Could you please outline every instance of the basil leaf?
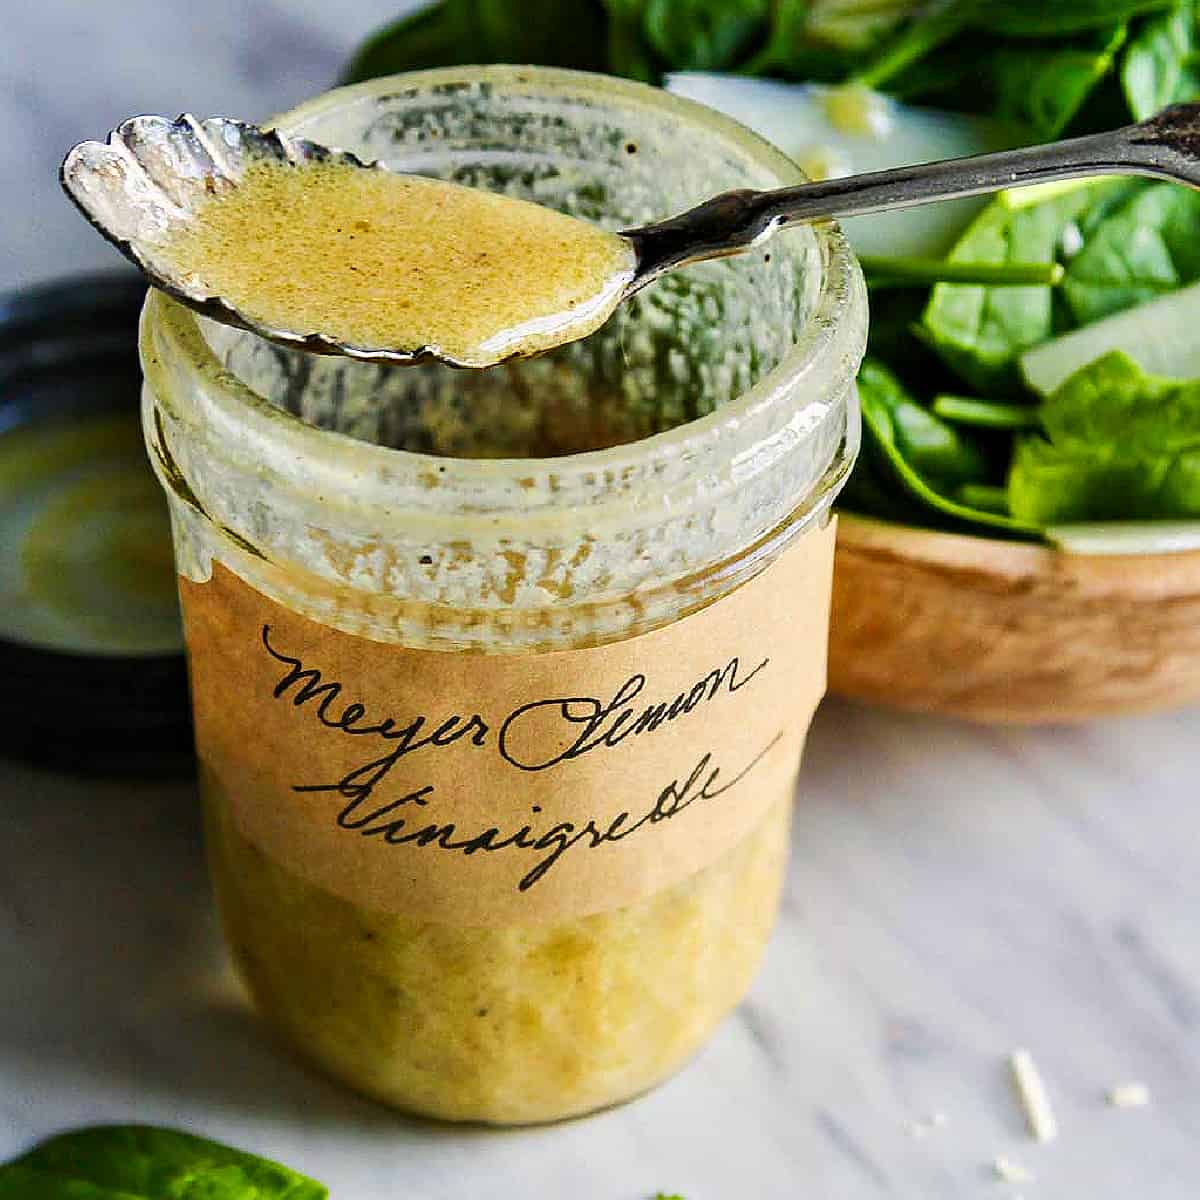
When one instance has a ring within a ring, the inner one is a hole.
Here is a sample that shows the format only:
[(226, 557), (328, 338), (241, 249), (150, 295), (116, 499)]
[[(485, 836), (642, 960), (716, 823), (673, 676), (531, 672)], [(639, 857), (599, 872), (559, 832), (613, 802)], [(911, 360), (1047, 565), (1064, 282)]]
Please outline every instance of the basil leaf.
[(1200, 192), (1168, 183), (1137, 185), (1126, 200), (1083, 231), (1084, 247), (1069, 261), (1061, 291), (1077, 323), (1086, 324), (1200, 279)]
[(1117, 25), (1077, 44), (1069, 43), (1049, 49), (1035, 49), (1027, 46), (1000, 49), (991, 60), (991, 73), (994, 83), (997, 110), (1002, 116), (1026, 122), (1043, 141), (1056, 139), (1078, 114), (1095, 88), (1113, 68), (1117, 54), (1127, 39), (1127, 26)]
[(1044, 524), (1111, 519), (1178, 518), (1200, 516), (1200, 381), (1170, 380), (1148, 374), (1128, 355), (1115, 350), (1076, 372), (1047, 399), (1039, 413), (1045, 436), (1020, 440), (1009, 477), (1009, 503), (1015, 516)]
[(976, 27), (990, 32), (1020, 37), (1061, 37), (1122, 22), (1137, 15), (1169, 8), (1173, 0), (990, 0), (979, 8), (973, 23)]
[(1127, 50), (1122, 66), (1121, 81), (1130, 109), (1136, 120), (1148, 118), (1169, 104), (1200, 99), (1200, 36), (1196, 6), (1193, 0), (1182, 0), (1171, 13), (1147, 22)]
[[(983, 392), (1012, 391), (1018, 386), (1014, 364), (1019, 353), (1049, 338), (1054, 332), (1053, 290), (1049, 287), (991, 287), (946, 283), (935, 285), (922, 320), (922, 332), (944, 361), (966, 381)], [(972, 223), (949, 255), (949, 261), (1000, 264), (1054, 260), (1065, 228), (1116, 184), (1096, 183), (1055, 191), (1045, 201), (1014, 205), (1004, 196), (991, 203)]]
[(173, 1130), (146, 1126), (113, 1126), (84, 1129), (54, 1138), (0, 1169), (0, 1200), (283, 1200), (327, 1200), (326, 1187), (276, 1163), (212, 1141)]

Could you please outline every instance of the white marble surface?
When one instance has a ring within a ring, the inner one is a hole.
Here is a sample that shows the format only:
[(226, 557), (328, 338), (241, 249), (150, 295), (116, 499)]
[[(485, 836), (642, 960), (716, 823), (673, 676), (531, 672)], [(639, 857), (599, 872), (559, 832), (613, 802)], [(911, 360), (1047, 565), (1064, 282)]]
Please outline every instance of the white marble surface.
[[(263, 1037), (225, 976), (203, 875), (191, 788), (82, 785), (10, 764), (0, 776), (0, 1156), (58, 1129), (86, 1122), (138, 1120), (178, 1124), (277, 1156), (329, 1182), (338, 1200), (457, 1200), (466, 1196), (638, 1200), (662, 1186), (694, 1200), (871, 1200), (888, 1197), (937, 1200), (1016, 1195), (990, 1178), (989, 1161), (1003, 1152), (1038, 1175), (1025, 1200), (1175, 1200), (1193, 1196), (1200, 1163), (1200, 959), (1195, 786), (1200, 713), (1107, 723), (1087, 730), (988, 731), (828, 702), (819, 715), (802, 775), (790, 883), (782, 921), (753, 995), (691, 1067), (659, 1091), (622, 1109), (559, 1127), (513, 1132), (462, 1131), (407, 1121), (345, 1094), (294, 1064)], [(1002, 1059), (1018, 1043), (1032, 1048), (1048, 1079), (1063, 1132), (1055, 1145), (1031, 1144), (1010, 1095)], [(1111, 1110), (1103, 1100), (1110, 1084), (1141, 1080), (1154, 1092), (1148, 1110)], [(915, 1140), (908, 1122), (943, 1111), (945, 1127)]]
[[(638, 1200), (661, 1188), (697, 1200), (969, 1200), (974, 1197), (1074, 1200), (1182, 1200), (1195, 1194), (1200, 1168), (1200, 816), (1200, 711), (1100, 724), (1083, 730), (989, 731), (829, 702), (818, 717), (803, 772), (790, 883), (783, 918), (753, 996), (691, 1067), (658, 1092), (619, 1110), (560, 1127), (518, 1132), (463, 1131), (410, 1122), (345, 1094), (294, 1064), (263, 1037), (225, 976), (205, 885), (191, 787), (83, 784), (9, 763), (0, 765), (0, 1159), (51, 1133), (80, 1123), (134, 1120), (177, 1124), (280, 1158), (329, 1182), (336, 1200), (457, 1200), (466, 1197)], [(274, 5), (196, 0), (9, 0), (0, 6), (0, 287), (113, 260), (58, 195), (52, 173), (63, 148), (136, 110), (268, 113), (321, 86), (357, 37), (392, 10), (387, 0), (278, 0)], [(1031, 1047), (1048, 1078), (1063, 1134), (1052, 1146), (1030, 1143), (1008, 1089), (1003, 1056), (1019, 1043)], [(1152, 1107), (1118, 1112), (1104, 1105), (1106, 1088), (1132, 1078), (1150, 1085)], [(1019, 1189), (996, 1183), (987, 1165), (999, 1153), (1021, 1162), (1038, 1177)], [(939, 1111), (947, 1124), (918, 1140), (908, 1124)]]
[(75, 270), (117, 265), (122, 259), (99, 239), (62, 196), (57, 180), (58, 163), (76, 140), (100, 137), (131, 113), (150, 112), (263, 118), (329, 86), (354, 46), (369, 32), (415, 4), (413, 0), (0, 0), (0, 289)]

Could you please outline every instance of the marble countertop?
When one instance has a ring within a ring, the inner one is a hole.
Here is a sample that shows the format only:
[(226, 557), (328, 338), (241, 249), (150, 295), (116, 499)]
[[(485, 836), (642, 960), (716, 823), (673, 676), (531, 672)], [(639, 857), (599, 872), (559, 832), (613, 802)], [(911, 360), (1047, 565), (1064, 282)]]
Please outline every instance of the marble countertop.
[[(1200, 711), (1039, 731), (975, 728), (828, 701), (814, 726), (799, 788), (792, 868), (782, 919), (754, 993), (693, 1064), (659, 1091), (626, 1107), (562, 1126), (522, 1131), (459, 1130), (404, 1120), (315, 1078), (264, 1038), (225, 971), (205, 883), (192, 786), (83, 783), (9, 763), (0, 768), (0, 1159), (64, 1127), (94, 1122), (143, 1121), (178, 1125), (279, 1158), (328, 1182), (337, 1200), (454, 1200), (466, 1196), (639, 1200), (662, 1188), (696, 1200), (1052, 1198), (1056, 1200), (1184, 1200), (1200, 1174), (1200, 814)], [(65, 147), (135, 111), (266, 114), (322, 87), (356, 39), (398, 7), (380, 0), (208, 0), (202, 5), (176, 0), (45, 1), (8, 7), (0, 47), (0, 287), (116, 261), (58, 195), (53, 172)], [(1030, 1142), (1009, 1086), (1004, 1057), (1017, 1045), (1030, 1047), (1047, 1078), (1062, 1132), (1051, 1146)], [(1111, 1109), (1105, 1091), (1130, 1079), (1146, 1083), (1154, 1099), (1147, 1109)], [(996, 1182), (989, 1164), (1003, 1154), (1037, 1176), (1019, 1189)], [(938, 1112), (946, 1123), (917, 1137), (913, 1125)]]
[[(79, 783), (11, 764), (0, 769), (5, 836), (0, 843), (0, 1158), (57, 1129), (97, 1121), (147, 1121), (179, 1125), (278, 1157), (329, 1182), (337, 1200), (454, 1200), (466, 1196), (641, 1200), (663, 1187), (693, 1200), (856, 1200), (1039, 1196), (1061, 1200), (1175, 1200), (1193, 1196), (1200, 1163), (1200, 876), (1196, 869), (1200, 819), (1195, 804), (1200, 712), (1043, 731), (986, 730), (829, 702), (820, 710), (802, 770), (791, 873), (782, 919), (753, 994), (694, 1063), (660, 1090), (623, 1108), (557, 1127), (505, 1132), (462, 1130), (407, 1121), (331, 1086), (294, 1063), (263, 1036), (225, 972), (206, 888), (192, 787)], [(1004, 1059), (1015, 1045), (1029, 1046), (1046, 1076), (1062, 1132), (1056, 1144), (1031, 1143), (1011, 1094)], [(1107, 1088), (1130, 1079), (1147, 1083), (1154, 1100), (1148, 1109), (1118, 1110), (1105, 1105)], [(1001, 1153), (1031, 1170), (1037, 1182), (1016, 1191), (997, 1184), (988, 1165)], [(914, 1138), (910, 1125), (942, 1112), (945, 1126)]]

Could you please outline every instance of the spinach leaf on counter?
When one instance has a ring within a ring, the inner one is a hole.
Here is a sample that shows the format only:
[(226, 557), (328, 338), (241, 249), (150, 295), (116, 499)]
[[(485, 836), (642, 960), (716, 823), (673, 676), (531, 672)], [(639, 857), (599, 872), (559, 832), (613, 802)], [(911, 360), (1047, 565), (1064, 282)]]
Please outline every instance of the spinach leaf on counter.
[(272, 1161), (199, 1137), (168, 1129), (145, 1126), (107, 1126), (84, 1129), (49, 1139), (15, 1161), (0, 1167), (0, 1200), (328, 1200), (326, 1187)]
[(1200, 381), (1168, 380), (1148, 374), (1128, 355), (1114, 350), (1068, 378), (1045, 402), (1039, 413), (1044, 435), (1024, 438), (1018, 444), (1009, 480), (1009, 502), (1015, 515), (1040, 525), (1094, 520), (1200, 516)]
[(1139, 120), (1149, 117), (1169, 104), (1200, 98), (1200, 31), (1197, 26), (1198, 14), (1194, 0), (1183, 0), (1172, 12), (1148, 22), (1131, 44), (1125, 56), (1121, 74), (1123, 88), (1131, 113)]

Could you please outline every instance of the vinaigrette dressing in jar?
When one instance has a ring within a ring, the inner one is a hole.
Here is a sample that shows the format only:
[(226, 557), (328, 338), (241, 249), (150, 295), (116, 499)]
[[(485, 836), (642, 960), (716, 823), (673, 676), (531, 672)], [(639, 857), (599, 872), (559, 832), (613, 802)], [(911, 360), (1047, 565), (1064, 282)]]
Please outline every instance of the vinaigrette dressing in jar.
[[(142, 330), (147, 444), (170, 499), (189, 653), (211, 868), (235, 965), (263, 1015), (299, 1053), (358, 1090), (409, 1111), (449, 1119), (521, 1124), (574, 1116), (636, 1095), (679, 1068), (749, 987), (775, 916), (786, 857), (793, 782), (808, 722), (823, 690), (833, 538), (829, 508), (851, 465), (859, 436), (853, 381), (865, 340), (865, 289), (847, 245), (833, 225), (786, 231), (753, 255), (694, 266), (650, 285), (587, 340), (487, 371), (387, 367), (290, 351), (199, 317), (158, 292), (148, 299)], [(280, 118), (280, 128), (409, 171), (529, 199), (616, 231), (732, 187), (780, 187), (798, 180), (791, 161), (728, 119), (662, 92), (602, 76), (495, 66), (421, 72), (334, 91)]]

